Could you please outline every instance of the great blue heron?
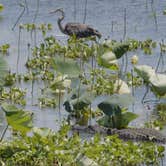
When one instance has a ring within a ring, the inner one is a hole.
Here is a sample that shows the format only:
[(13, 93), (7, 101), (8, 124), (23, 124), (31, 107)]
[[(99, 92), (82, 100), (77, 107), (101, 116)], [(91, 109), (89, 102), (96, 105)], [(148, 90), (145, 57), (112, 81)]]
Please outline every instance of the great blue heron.
[(67, 35), (71, 36), (75, 35), (78, 39), (79, 38), (94, 36), (98, 36), (96, 37), (101, 38), (101, 33), (95, 29), (94, 29), (91, 27), (85, 24), (77, 23), (67, 23), (64, 27), (62, 24), (62, 20), (64, 19), (65, 15), (63, 9), (57, 9), (57, 10), (50, 12), (52, 14), (57, 12), (61, 12), (62, 16), (60, 18), (59, 17), (57, 22), (59, 27), (61, 31), (61, 32)]

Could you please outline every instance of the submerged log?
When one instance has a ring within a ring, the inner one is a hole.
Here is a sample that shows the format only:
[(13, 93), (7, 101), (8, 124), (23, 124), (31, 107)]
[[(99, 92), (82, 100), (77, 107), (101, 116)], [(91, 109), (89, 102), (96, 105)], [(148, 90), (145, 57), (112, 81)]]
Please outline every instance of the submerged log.
[(150, 141), (160, 143), (166, 143), (166, 136), (163, 135), (158, 131), (154, 129), (146, 128), (134, 128), (120, 129), (115, 129), (103, 127), (98, 125), (90, 126), (84, 126), (74, 125), (73, 127), (72, 125), (72, 130), (75, 131), (80, 132), (84, 132), (94, 134), (98, 133), (104, 135), (118, 135), (119, 137), (120, 138), (124, 140), (144, 141)]

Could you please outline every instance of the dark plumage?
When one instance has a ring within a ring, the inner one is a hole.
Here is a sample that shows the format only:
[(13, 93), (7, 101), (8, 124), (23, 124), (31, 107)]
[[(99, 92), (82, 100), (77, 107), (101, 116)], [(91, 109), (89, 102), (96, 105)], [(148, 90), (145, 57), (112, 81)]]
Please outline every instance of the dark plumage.
[(75, 35), (78, 39), (79, 38), (94, 36), (98, 36), (96, 37), (101, 38), (101, 33), (95, 29), (94, 29), (91, 27), (85, 24), (77, 23), (68, 23), (64, 26), (61, 24), (63, 23), (61, 23), (65, 16), (63, 11), (62, 9), (58, 9), (52, 12), (49, 13), (54, 13), (58, 12), (58, 11), (62, 13), (62, 15), (59, 19), (58, 17), (58, 25), (62, 33), (66, 34), (67, 35), (71, 36)]

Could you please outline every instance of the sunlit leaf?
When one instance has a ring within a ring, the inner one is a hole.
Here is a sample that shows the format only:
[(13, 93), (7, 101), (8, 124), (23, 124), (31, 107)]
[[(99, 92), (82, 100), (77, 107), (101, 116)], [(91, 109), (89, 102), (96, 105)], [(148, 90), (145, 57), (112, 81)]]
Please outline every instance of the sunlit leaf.
[(123, 112), (122, 114), (121, 127), (122, 128), (126, 128), (130, 122), (137, 118), (139, 116), (137, 114), (130, 112)]
[(99, 166), (95, 161), (87, 157), (80, 154), (77, 158), (77, 165), (80, 166)]
[(150, 82), (152, 86), (153, 87), (151, 87), (154, 93), (160, 96), (165, 96), (166, 94), (166, 75), (164, 74), (157, 74), (153, 75), (150, 79)]
[(165, 74), (161, 74), (155, 73), (155, 71), (151, 66), (143, 65), (138, 65), (140, 66), (135, 66), (135, 70), (139, 76), (143, 78), (144, 81), (148, 83), (151, 88), (152, 91), (156, 94), (160, 96), (164, 96), (166, 93), (166, 76)]
[(47, 128), (40, 128), (34, 127), (33, 129), (33, 133), (37, 135), (42, 137), (46, 137), (54, 134), (54, 133), (51, 129)]
[(5, 112), (8, 125), (10, 125), (12, 128), (13, 129), (17, 131), (21, 131), (20, 132), (25, 134), (26, 133), (31, 130), (32, 126), (32, 112), (26, 111), (21, 110), (23, 109), (18, 109), (16, 106), (12, 105), (11, 105), (4, 103), (2, 106), (2, 110)]
[(104, 67), (112, 69), (114, 67), (116, 69), (118, 69), (118, 62), (115, 54), (111, 51), (104, 53), (103, 55), (98, 58), (98, 61), (99, 65)]
[(123, 81), (119, 79), (120, 80), (116, 80), (114, 86), (114, 92), (120, 94), (130, 94), (131, 92), (127, 84), (128, 83), (126, 83)]
[(61, 74), (65, 74), (69, 76), (70, 77), (78, 77), (80, 75), (81, 71), (79, 65), (76, 63), (77, 62), (71, 59), (67, 58), (63, 59), (65, 58), (56, 57), (53, 61), (53, 67), (54, 67), (56, 71), (60, 72)]
[(1, 3), (0, 6), (0, 12), (3, 11), (4, 7)]
[(155, 71), (151, 66), (143, 65), (137, 65), (139, 66), (135, 66), (134, 69), (137, 73), (144, 81), (148, 83), (151, 76), (152, 77), (154, 74), (155, 76)]

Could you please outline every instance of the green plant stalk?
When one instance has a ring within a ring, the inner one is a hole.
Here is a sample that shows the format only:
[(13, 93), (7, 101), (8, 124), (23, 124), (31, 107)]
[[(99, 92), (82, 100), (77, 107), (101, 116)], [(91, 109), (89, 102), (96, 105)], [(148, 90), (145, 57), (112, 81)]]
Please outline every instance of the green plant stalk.
[(31, 92), (32, 100), (31, 98), (31, 103), (33, 106), (34, 94), (34, 85), (35, 81), (33, 77), (32, 81)]
[(59, 89), (58, 98), (58, 109), (60, 113), (61, 110), (61, 89)]
[(36, 21), (39, 10), (39, 1), (41, 0), (37, 0), (37, 5), (35, 14), (33, 19), (33, 23), (37, 22)]
[(36, 48), (37, 45), (37, 32), (35, 27), (34, 32), (34, 44)]
[(18, 43), (18, 53), (17, 58), (16, 71), (16, 72), (18, 76), (18, 71), (19, 63), (20, 55), (20, 51), (21, 37), (21, 28), (19, 26), (19, 30)]
[[(133, 82), (134, 82), (133, 69), (131, 70), (131, 74), (132, 88), (132, 96), (135, 97), (134, 85)], [(134, 108), (134, 101), (132, 104), (132, 111), (133, 113), (135, 109)]]
[(8, 123), (2, 134), (0, 140), (1, 143), (3, 139), (9, 126)]

